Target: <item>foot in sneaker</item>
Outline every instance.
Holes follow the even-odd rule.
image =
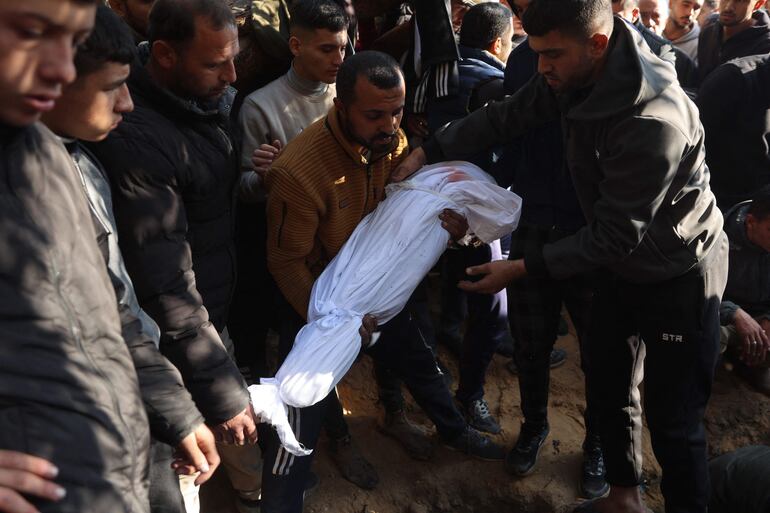
[[[370,490],[375,488],[379,481],[378,475],[375,469],[361,453],[357,446],[349,435],[341,439],[331,441],[330,446],[332,458],[343,477],[354,484],[363,489]]]
[[[580,487],[580,491],[582,496],[587,499],[593,499],[603,497],[609,493],[610,487],[606,480],[606,471],[599,437],[596,435],[587,435],[583,445],[583,457]]]
[[[549,432],[549,428],[548,424],[541,426],[532,426],[531,424],[523,423],[521,428],[518,440],[505,459],[505,466],[507,471],[512,474],[519,476],[526,476],[533,472],[540,451],[546,439]]]
[[[468,426],[459,436],[445,443],[446,446],[482,460],[493,461],[499,461],[505,459],[505,450],[499,445],[495,443],[472,427]]]
[[[470,426],[480,431],[493,434],[497,434],[502,430],[499,424],[490,412],[487,402],[483,398],[472,402],[467,405],[463,405],[462,409]]]
[[[412,458],[423,461],[430,459],[433,451],[433,444],[428,435],[426,430],[410,422],[406,416],[404,410],[394,412],[386,412],[384,423],[379,426],[379,430],[384,434],[397,440]]]

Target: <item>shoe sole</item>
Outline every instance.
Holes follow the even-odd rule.
[[[581,497],[587,500],[591,500],[600,499],[604,498],[608,496],[610,491],[610,487],[608,484],[605,492],[600,495],[593,496],[589,496],[583,488],[582,486],[579,486],[579,492]]]

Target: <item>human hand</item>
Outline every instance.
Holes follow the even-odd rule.
[[[191,475],[199,471],[200,473],[193,484],[200,485],[206,482],[213,474],[220,462],[220,458],[217,452],[213,432],[204,424],[200,424],[195,430],[185,437],[175,450],[175,458],[171,465],[178,475]]]
[[[33,506],[23,495],[33,496],[52,501],[58,501],[65,497],[66,490],[52,481],[58,474],[58,469],[51,463],[41,458],[23,453],[14,451],[0,450],[0,512],[7,513],[39,513],[38,509]]]
[[[741,351],[741,358],[747,365],[752,366],[756,365],[764,361],[767,353],[770,348],[770,340],[766,332],[758,322],[754,319],[744,310],[739,308],[735,313],[734,318],[734,326],[742,344]]]
[[[406,125],[406,129],[409,135],[423,138],[427,138],[429,134],[426,120],[424,115],[418,114],[411,114],[407,116]]]
[[[254,444],[257,440],[257,436],[255,415],[252,407],[250,403],[247,408],[234,417],[227,421],[214,427],[213,431],[217,441],[226,444],[244,445],[247,443]]]
[[[516,260],[499,260],[466,269],[466,273],[470,276],[483,276],[479,281],[473,282],[465,280],[459,282],[458,287],[464,291],[482,294],[494,294],[503,289],[513,281],[526,275],[526,269],[523,258]]]
[[[359,329],[359,333],[361,337],[361,343],[363,348],[368,347],[371,343],[372,337],[378,326],[378,321],[374,316],[370,314],[366,314],[362,319],[362,323]]]
[[[262,144],[259,148],[255,149],[252,155],[252,162],[255,172],[263,179],[269,170],[273,162],[279,155],[282,149],[282,145],[279,140],[275,140],[270,144]]]
[[[446,209],[438,216],[441,221],[441,226],[449,233],[452,240],[456,241],[463,238],[467,234],[469,226],[465,217],[457,212],[449,209]]]
[[[412,150],[405,160],[394,170],[390,177],[391,182],[396,183],[404,180],[413,174],[426,164],[427,160],[427,156],[422,148],[417,148]]]

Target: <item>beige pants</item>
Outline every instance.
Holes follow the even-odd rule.
[[[220,455],[222,464],[225,468],[233,488],[238,492],[241,497],[252,500],[258,499],[261,492],[262,460],[261,452],[258,445],[246,445],[242,446],[228,445],[217,443],[217,449]],[[226,328],[220,335],[222,341],[230,357],[235,361],[233,344]]]

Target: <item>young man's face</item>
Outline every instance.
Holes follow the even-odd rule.
[[[397,140],[397,133],[402,119],[405,102],[405,85],[402,78],[400,85],[392,89],[380,89],[370,82],[363,76],[358,76],[355,86],[355,98],[348,106],[341,103],[339,99],[335,99],[335,105],[344,120],[344,125],[349,137],[375,154],[385,153],[393,147]]]
[[[74,83],[64,88],[63,95],[53,110],[43,115],[42,121],[57,135],[66,136],[86,141],[95,142],[103,140],[122,120],[122,114],[133,111],[133,103],[126,83],[130,70],[130,65],[114,62],[107,62],[101,68],[77,79]]]
[[[592,50],[591,41],[565,34],[558,30],[553,30],[542,36],[529,36],[530,47],[538,54],[538,72],[543,75],[551,89],[558,94],[583,87],[589,84],[594,74],[598,55]]]
[[[146,38],[149,21],[149,14],[152,6],[155,0],[109,0],[109,4],[112,9],[117,12],[122,19],[132,28],[141,35]]]
[[[97,3],[82,3],[69,0],[29,0],[17,1],[5,0],[0,3],[0,123],[21,127],[29,125],[37,121],[42,113],[52,110],[62,91],[62,86],[75,80],[76,75],[73,61],[76,49],[88,36],[93,26]]]
[[[745,221],[746,233],[749,240],[755,245],[761,248],[766,252],[770,252],[770,217],[763,219],[758,218],[752,214],[748,214]]]
[[[691,26],[694,24],[699,12],[701,5],[699,0],[670,0],[669,5],[670,10],[669,15],[669,20],[676,26],[680,28],[686,28]]]
[[[751,19],[753,12],[762,7],[766,1],[762,0],[720,0],[719,5],[719,21],[723,26],[730,27],[741,25],[748,22]]]
[[[174,91],[181,96],[211,102],[218,100],[237,77],[234,64],[234,60],[239,51],[239,46],[237,30],[234,26],[228,26],[216,31],[207,20],[199,17],[196,21],[196,36],[182,48],[173,51],[168,64],[174,78]]]
[[[344,59],[348,40],[348,31],[332,32],[326,29],[309,30],[299,29],[290,39],[290,48],[294,56],[295,69],[305,78],[317,82],[323,82],[329,84],[335,83],[338,71]]]

